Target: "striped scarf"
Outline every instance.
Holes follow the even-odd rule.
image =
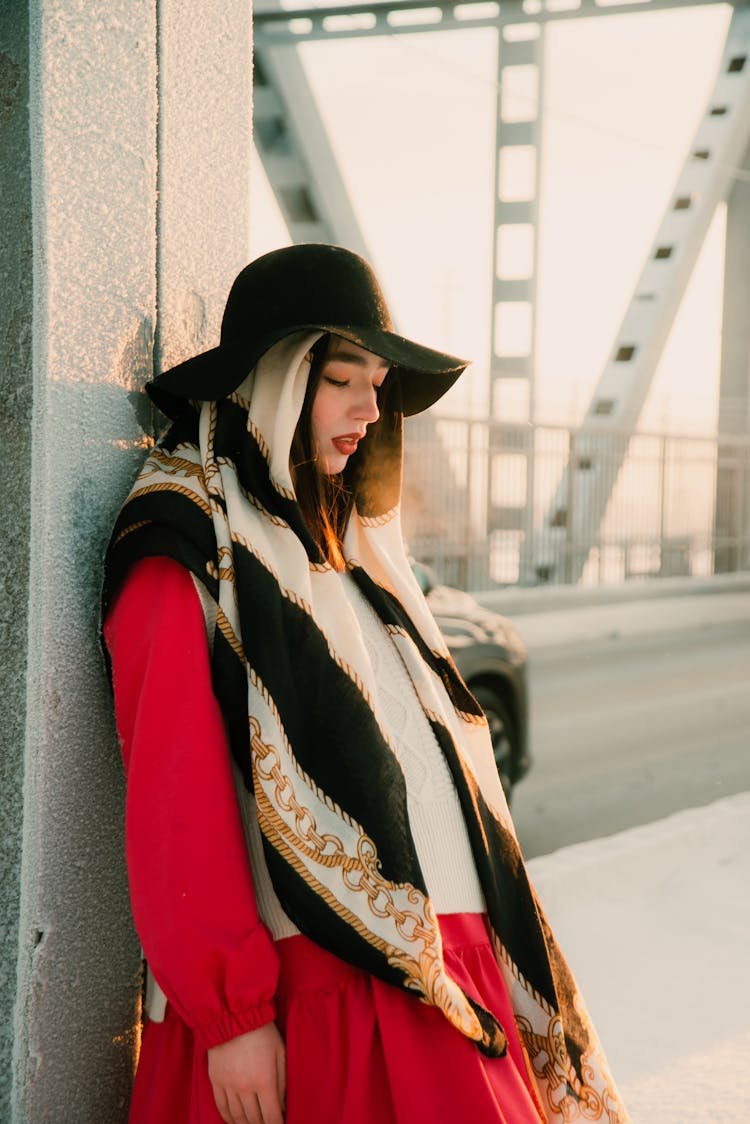
[[[322,557],[296,501],[288,458],[309,375],[309,348],[320,333],[289,336],[269,350],[230,397],[189,407],[152,450],[117,520],[106,558],[104,611],[132,564],[150,554],[175,558],[198,578],[217,607],[212,649],[212,682],[224,716],[232,754],[253,797],[272,883],[285,912],[302,932],[332,953],[433,1005],[486,1055],[499,1057],[506,1049],[505,1032],[494,1016],[463,991],[444,968],[439,925],[421,872],[409,824],[404,774],[379,721],[372,665],[340,576]],[[355,506],[343,544],[350,574],[381,619],[398,650],[455,782],[486,903],[496,957],[506,981],[546,1122],[627,1120],[579,994],[527,878],[495,765],[483,712],[460,678],[408,564],[399,524],[402,414],[386,402],[359,447]]]

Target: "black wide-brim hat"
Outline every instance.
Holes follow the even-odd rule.
[[[320,329],[351,341],[399,368],[404,415],[413,415],[426,409],[446,393],[466,367],[468,361],[419,345],[394,332],[391,318],[374,271],[362,257],[345,248],[323,244],[300,244],[270,252],[252,262],[241,271],[233,283],[224,312],[219,346],[197,355],[158,375],[146,388],[154,403],[171,418],[183,410],[185,399],[204,401],[221,399],[234,391],[270,347],[286,336],[299,331]]]

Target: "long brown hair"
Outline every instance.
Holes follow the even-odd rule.
[[[323,556],[335,570],[343,571],[346,567],[343,552],[343,538],[354,504],[354,485],[357,473],[356,453],[350,458],[343,472],[334,476],[320,472],[315,452],[312,431],[312,407],[329,349],[331,336],[326,333],[311,348],[312,360],[304,401],[292,442],[290,456],[296,496],[306,522]]]

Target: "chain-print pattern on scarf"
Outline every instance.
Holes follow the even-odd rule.
[[[289,777],[284,774],[277,749],[262,739],[259,721],[250,716],[253,777],[260,823],[265,837],[309,883],[311,869],[300,860],[300,855],[326,868],[340,867],[343,882],[350,891],[365,894],[367,906],[372,916],[392,922],[401,940],[415,946],[414,950],[399,949],[373,932],[328,889],[317,882],[316,888],[339,915],[343,914],[365,940],[385,954],[390,965],[404,973],[406,987],[418,992],[432,1004],[440,1008],[463,1033],[476,1040],[482,1038],[482,1028],[476,1015],[458,988],[450,987],[442,965],[439,930],[431,903],[417,888],[408,884],[392,884],[380,874],[377,850],[372,840],[340,808],[333,809],[359,833],[355,855],[348,853],[342,839],[331,833],[319,833],[313,812],[298,802]],[[394,890],[403,891],[414,910],[400,908],[394,899]],[[280,810],[293,815],[293,828],[280,814]],[[273,796],[268,795],[268,786],[273,787]]]
[[[601,1075],[605,1068],[602,1057],[597,1068],[592,1066],[590,1057],[582,1060],[583,1082],[579,1081],[570,1062],[566,1048],[562,1025],[559,1015],[554,1015],[548,1022],[546,1033],[535,1032],[529,1020],[521,1015],[516,1021],[521,1039],[549,1108],[556,1117],[568,1124],[581,1121],[597,1121],[617,1124],[621,1119],[621,1107],[616,1097],[606,1084],[599,1093],[590,1083],[596,1080],[597,1072]]]
[[[196,477],[203,480],[203,468],[199,460],[197,462],[187,457],[179,456],[174,452],[168,453],[157,445],[152,451],[141,474],[141,479],[160,471],[167,475],[181,475],[187,478]],[[187,445],[186,448],[200,456],[197,446]]]

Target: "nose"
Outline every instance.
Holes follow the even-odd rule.
[[[377,420],[379,416],[379,410],[377,400],[377,389],[373,385],[368,388],[364,388],[358,397],[354,407],[354,415],[357,420],[370,424]]]

